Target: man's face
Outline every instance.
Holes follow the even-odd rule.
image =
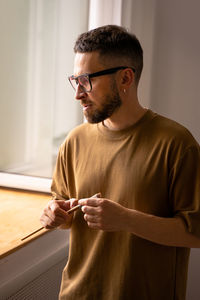
[[[115,79],[115,74],[106,75],[92,78],[91,77],[92,90],[89,92],[83,92],[79,84],[76,91],[75,99],[80,100],[83,110],[85,116],[89,123],[97,123],[102,121],[112,116],[116,110],[120,107],[122,103],[120,98]],[[97,52],[93,52],[91,53],[77,53],[75,57],[74,76],[78,76],[87,73],[89,74],[110,68],[102,65],[99,61],[99,56]]]

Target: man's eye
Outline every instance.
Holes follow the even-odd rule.
[[[86,85],[88,84],[88,79],[86,77],[82,77],[80,80],[81,85],[85,86]]]

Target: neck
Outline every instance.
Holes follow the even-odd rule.
[[[120,107],[112,116],[104,121],[103,124],[105,126],[109,129],[115,131],[125,129],[133,125],[144,115],[147,110],[147,109],[143,107],[137,102],[137,104],[128,105]]]

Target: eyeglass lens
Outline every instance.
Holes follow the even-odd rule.
[[[84,92],[89,92],[91,89],[90,82],[88,76],[81,76],[78,78],[70,78],[70,81],[72,85],[75,90],[77,89],[78,85],[80,85],[80,86]]]

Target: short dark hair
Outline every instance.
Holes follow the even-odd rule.
[[[99,27],[89,31],[81,34],[77,39],[75,43],[74,49],[75,53],[83,53],[97,51],[100,55],[102,57],[108,58],[115,57],[127,60],[127,64],[128,63],[132,65],[128,65],[134,67],[136,71],[135,76],[136,83],[138,84],[141,74],[143,67],[143,51],[140,42],[134,34],[129,33],[127,29],[120,26],[114,25],[108,25]]]

